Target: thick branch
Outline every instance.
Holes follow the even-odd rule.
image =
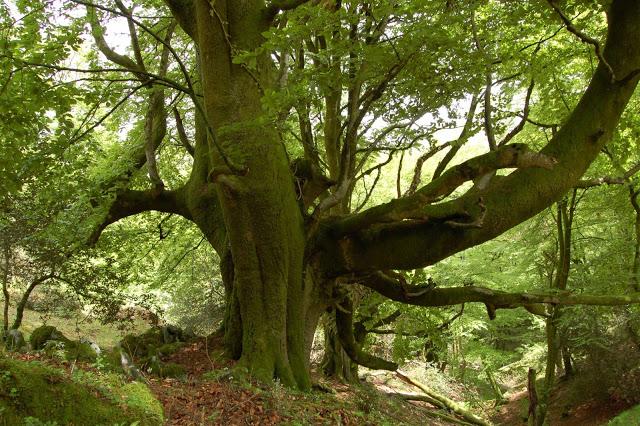
[[[108,59],[114,63],[123,67],[133,72],[146,71],[138,65],[138,64],[127,56],[119,54],[110,48],[103,36],[104,31],[99,22],[95,8],[91,6],[87,6],[87,17],[90,24],[92,34],[98,48],[105,56]]]
[[[510,142],[517,134],[523,130],[528,118],[530,110],[530,102],[533,91],[535,84],[534,78],[531,81],[529,85],[526,93],[524,106],[520,121],[498,144],[498,146],[502,146]]]
[[[564,23],[568,31],[575,35],[584,43],[594,46],[595,53],[599,60],[606,68],[610,74],[612,82],[616,81],[616,75],[613,69],[602,54],[602,50],[598,41],[577,29],[566,15],[562,11],[557,4],[555,0],[548,0],[548,2]]]
[[[182,29],[193,40],[197,43],[197,32],[195,16],[195,8],[192,0],[164,0],[165,3],[169,8]]]
[[[155,190],[138,191],[132,190],[124,190],[119,193],[110,208],[105,218],[98,226],[89,239],[89,244],[95,244],[99,238],[103,230],[109,225],[116,222],[121,219],[148,211],[156,211],[177,214],[182,216],[187,219],[192,220],[191,214],[187,208],[184,199],[185,195],[183,189],[169,191],[163,190],[159,191]]]
[[[469,411],[461,404],[435,392],[423,384],[399,371],[396,371],[396,375],[400,380],[417,387],[425,393],[429,397],[433,399],[443,406],[449,409],[472,424],[483,426],[491,426],[491,423]]]
[[[183,122],[178,110],[175,106],[173,109],[174,117],[176,124],[177,134],[178,132],[178,138],[180,142],[191,156],[194,157],[195,153],[195,149],[190,142],[185,130]]]
[[[345,298],[339,309],[335,309],[337,333],[344,350],[353,361],[368,368],[389,370],[393,371],[397,370],[398,365],[392,362],[387,361],[364,352],[360,346],[356,341],[353,331],[353,306],[350,300]]]
[[[141,48],[140,47],[136,29],[133,21],[133,17],[132,13],[133,9],[128,9],[121,0],[116,0],[115,2],[120,11],[128,16],[127,21],[130,35],[131,43],[131,47],[134,53],[137,64],[140,69],[145,70],[144,60],[143,60]]]
[[[149,179],[150,179],[155,188],[163,188],[164,184],[160,177],[157,165],[156,156],[156,150],[160,145],[166,133],[166,112],[164,106],[164,90],[157,88],[152,91],[149,102],[149,107],[145,119],[145,153]]]
[[[271,19],[281,11],[292,10],[308,2],[310,0],[272,0],[267,7],[267,16]]]
[[[463,129],[455,142],[452,143],[452,148],[447,153],[437,166],[434,172],[432,180],[438,178],[443,172],[447,166],[455,156],[459,150],[467,141],[473,124],[473,120],[479,99],[479,95],[475,94],[472,98]],[[413,179],[411,188],[415,191],[419,182],[416,182],[414,188],[414,182],[416,178],[416,174]],[[416,164],[416,171],[418,166]]]
[[[610,74],[603,64],[599,64],[586,91],[572,113],[541,153],[558,161],[552,170],[530,169],[519,169],[507,176],[492,180],[480,194],[487,211],[481,228],[456,229],[437,221],[420,221],[391,229],[372,229],[362,233],[342,236],[340,240],[325,240],[320,253],[322,266],[327,274],[333,276],[353,272],[395,269],[413,269],[433,264],[453,254],[492,239],[543,210],[559,199],[575,185],[612,136],[622,113],[638,83],[638,76],[624,83],[611,81]],[[614,0],[608,13],[609,29],[604,55],[618,75],[626,75],[640,67],[640,45],[627,41],[640,39],[640,3],[621,0]],[[479,193],[469,192],[457,201],[461,204],[471,205],[477,202]],[[360,214],[371,214],[375,220],[396,208],[379,206],[382,210],[373,214],[369,210]],[[356,216],[357,220],[364,225],[364,216]]]
[[[470,286],[443,288],[434,288],[426,286],[406,286],[386,274],[374,273],[353,281],[372,289],[384,296],[395,301],[418,306],[447,306],[465,303],[483,303],[493,309],[509,309],[524,307],[529,311],[535,304],[617,306],[635,304],[640,304],[640,293],[625,295],[595,295],[573,294],[568,291],[520,293],[511,293],[478,286]]]
[[[631,177],[640,171],[640,162],[627,171],[621,176],[613,177],[615,176],[605,176],[597,178],[587,179],[583,179],[578,182],[575,186],[575,188],[589,188],[606,184],[607,185],[619,185],[626,184]]]
[[[26,289],[18,303],[16,307],[16,314],[14,322],[11,328],[13,329],[17,329],[21,326],[23,318],[23,313],[26,306],[29,298],[34,289],[41,284],[48,280],[52,279],[57,277],[52,273],[50,273],[39,277],[33,280]]]
[[[519,168],[540,167],[549,169],[553,167],[554,159],[550,157],[533,152],[524,145],[515,144],[502,147],[496,150],[469,160],[457,166],[450,169],[440,177],[422,188],[411,196],[393,200],[387,203],[374,207],[356,215],[349,216],[333,224],[333,228],[339,235],[358,231],[375,224],[395,222],[410,219],[427,220],[431,218],[443,218],[435,213],[441,210],[437,205],[429,211],[428,205],[440,200],[449,195],[462,184],[492,171],[504,168]]]

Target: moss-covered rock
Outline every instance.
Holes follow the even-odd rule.
[[[155,354],[159,356],[167,356],[172,354],[178,351],[186,345],[186,343],[182,342],[175,342],[173,343],[165,344],[156,348]]]
[[[182,378],[186,376],[186,369],[180,364],[163,362],[158,356],[152,356],[151,357],[144,359],[141,364],[144,370],[148,373],[163,378]]]
[[[28,350],[27,344],[21,331],[16,329],[10,329],[5,332],[2,337],[5,343],[6,348],[11,351],[23,351]]]
[[[61,371],[36,362],[24,362],[0,357],[0,410],[3,424],[23,424],[25,418],[31,417],[60,424],[91,425],[108,425],[137,422],[145,426],[161,425],[163,421],[162,408],[145,385],[138,383],[124,383],[117,375],[98,375],[82,372],[70,378]]]
[[[72,361],[95,362],[97,358],[97,355],[90,345],[82,342],[69,340],[65,341],[51,340],[47,340],[42,349],[47,356],[61,360]]]
[[[163,338],[161,328],[152,328],[139,335],[134,335],[130,334],[125,336],[120,342],[119,346],[126,351],[129,356],[141,358],[152,355],[155,349],[163,345]]]
[[[140,335],[128,335],[123,338],[118,346],[134,361],[136,366],[140,367],[141,371],[161,377],[185,377],[186,371],[181,365],[170,363],[164,363],[163,358],[172,354],[184,347],[186,343],[179,341],[176,342],[166,343],[166,327],[162,328],[152,328]],[[108,357],[116,362],[116,355],[114,354]],[[117,363],[121,361],[118,353],[117,358]],[[173,332],[172,336],[177,336],[177,332]]]
[[[176,351],[185,345],[186,338],[183,332],[176,327],[170,326],[152,328],[139,335],[126,335],[119,343],[120,347],[124,349],[130,357],[143,358],[155,355],[164,356],[168,355]]]
[[[65,342],[69,341],[56,327],[44,325],[32,331],[30,339],[30,343],[33,350],[39,350],[43,349],[47,341],[53,340],[58,341]]]
[[[186,375],[186,369],[181,365],[174,363],[167,363],[159,361],[154,362],[153,367],[149,372],[159,377],[164,378],[184,378]]]
[[[65,347],[65,358],[69,361],[78,361],[93,362],[97,359],[97,354],[89,344],[77,341],[69,341],[64,343]]]
[[[176,378],[181,378],[186,377],[186,369],[182,365],[174,363],[162,363],[160,370],[160,377],[167,378],[165,377]]]
[[[122,392],[125,396],[125,404],[130,408],[145,414],[149,424],[162,424],[164,420],[163,409],[161,404],[151,393],[145,384],[138,382],[132,382],[122,386]]]

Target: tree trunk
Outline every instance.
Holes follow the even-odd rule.
[[[610,138],[614,127],[637,82],[634,72],[639,62],[635,49],[624,40],[635,39],[639,32],[632,17],[639,8],[632,2],[614,1],[610,14],[610,31],[604,55],[619,75],[628,76],[627,80],[614,84],[602,63],[577,107],[542,153],[558,161],[551,170],[520,170],[490,184],[483,195],[483,227],[462,229],[438,220],[405,221],[405,212],[387,227],[374,226],[361,232],[340,233],[342,221],[329,217],[316,222],[324,235],[311,237],[315,251],[305,254],[305,227],[286,153],[272,117],[266,117],[262,108],[262,94],[273,88],[272,65],[267,53],[260,53],[245,65],[238,63],[238,52],[256,52],[263,42],[263,33],[269,30],[274,9],[293,7],[299,2],[270,2],[266,10],[264,1],[165,0],[180,24],[197,45],[200,79],[192,97],[196,110],[196,143],[192,174],[184,191],[166,191],[163,196],[186,206],[169,206],[164,203],[141,205],[106,220],[111,221],[151,209],[181,214],[196,223],[219,254],[228,255],[231,262],[223,276],[229,307],[225,322],[227,349],[252,376],[266,381],[277,378],[287,385],[309,388],[308,355],[314,330],[322,308],[319,275],[333,278],[353,273],[424,267],[498,235],[547,207],[576,182]],[[456,213],[482,210],[473,191],[454,203]],[[337,125],[326,121],[325,141],[334,142],[330,127]],[[329,158],[330,177],[338,176],[335,162]],[[355,124],[350,130],[355,144],[358,129]],[[329,99],[329,106],[339,107],[339,101]],[[430,217],[429,211],[421,212],[419,219]],[[445,289],[436,289],[432,296],[437,297]],[[481,297],[494,297],[482,290]],[[305,259],[318,265],[305,265]]]
[[[566,290],[570,270],[572,227],[577,201],[577,190],[574,188],[570,200],[564,199],[557,203],[557,214],[556,218],[558,245],[557,272],[551,287],[558,290]],[[551,392],[555,381],[556,371],[556,363],[562,354],[562,343],[565,339],[563,330],[559,330],[558,326],[563,309],[559,306],[553,306],[546,323],[547,353],[544,387],[540,396],[539,409],[537,413],[537,421],[541,426],[544,422]],[[569,371],[573,370],[569,366]]]
[[[328,315],[324,323],[324,352],[321,364],[324,376],[335,378],[346,383],[354,383],[358,381],[358,366],[351,359],[344,350],[337,334],[332,315]]]
[[[562,357],[564,373],[564,379],[569,379],[574,375],[573,364],[569,350],[566,345],[562,345],[561,353]]]
[[[631,274],[631,286],[634,291],[640,291],[640,203],[638,203],[638,198],[640,194],[640,189],[636,190],[635,185],[629,185],[630,200],[635,213],[634,232],[635,236],[634,253]]]
[[[4,298],[3,313],[3,329],[5,332],[8,330],[9,320],[9,313],[10,295],[8,291],[8,284],[10,273],[10,259],[11,253],[8,245],[5,245],[3,251],[4,263],[3,272],[2,289]]]
[[[253,71],[232,61],[233,52],[228,37],[232,35],[235,42],[233,48],[252,51],[262,43],[261,33],[268,29],[268,22],[258,13],[261,3],[253,0],[243,7],[227,6],[226,2],[211,3],[205,0],[197,0],[196,5],[196,19],[201,62],[201,69],[210,158],[208,177],[215,183],[234,266],[233,275],[232,305],[237,300],[241,322],[235,330],[228,328],[227,341],[239,340],[237,333],[241,331],[241,352],[238,365],[260,380],[267,381],[277,378],[287,385],[308,389],[310,385],[305,349],[305,320],[311,289],[303,278],[304,228],[286,153],[275,130],[265,118],[261,108],[262,84],[269,84],[270,72],[267,57],[258,58],[258,71]]]
[[[35,279],[31,282],[23,294],[16,307],[16,315],[11,329],[17,329],[21,326],[24,314],[24,310],[31,294],[36,287],[52,277],[53,279],[53,274],[48,274]]]
[[[528,426],[537,426],[537,414],[539,410],[538,400],[538,396],[536,384],[536,370],[532,368],[529,368],[528,373],[527,388],[528,392],[529,406],[528,411],[527,422]]]

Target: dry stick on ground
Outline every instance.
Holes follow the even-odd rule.
[[[413,406],[422,410],[423,413],[429,416],[441,419],[451,423],[456,424],[467,426],[471,426],[474,424],[459,419],[447,414],[443,413],[439,411],[435,411],[419,405],[413,404],[412,401],[426,401],[425,397],[429,398],[424,395],[412,394],[405,394],[387,393],[388,396],[395,397],[399,397],[406,400]]]
[[[473,424],[483,426],[491,426],[490,422],[472,413],[461,405],[461,404],[435,392],[424,385],[406,375],[399,371],[394,372],[398,378],[407,383],[419,388],[421,390],[428,396],[434,399],[467,421]]]
[[[428,410],[424,410],[425,413],[429,416],[439,418],[455,424],[466,426],[471,426],[474,424],[467,422],[463,421],[456,418],[437,411]]]
[[[386,392],[386,396],[392,397],[396,397],[408,401],[415,401],[426,402],[432,405],[437,408],[446,409],[446,406],[439,401],[427,395],[423,394],[412,393],[390,392]]]

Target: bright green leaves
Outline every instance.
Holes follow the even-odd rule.
[[[0,194],[5,194],[9,191],[18,189],[20,185],[42,173],[48,162],[61,156],[64,152],[66,140],[73,127],[71,111],[79,90],[71,85],[64,85],[55,73],[52,67],[61,65],[79,45],[83,25],[68,17],[58,16],[54,19],[47,15],[45,4],[19,2],[18,10],[2,9],[3,22],[0,31],[0,67],[2,74],[0,81],[0,140],[3,149],[0,153],[0,171],[4,178],[0,186]]]

